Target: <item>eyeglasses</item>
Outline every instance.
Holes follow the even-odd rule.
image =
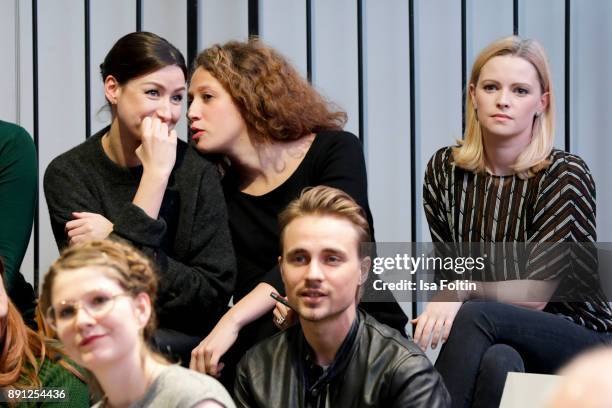
[[[61,301],[58,305],[49,307],[46,312],[46,318],[47,322],[55,331],[72,323],[76,316],[79,309],[83,308],[91,318],[101,318],[112,310],[116,298],[123,296],[132,296],[128,293],[110,294],[99,291],[86,294],[81,300],[75,301]]]

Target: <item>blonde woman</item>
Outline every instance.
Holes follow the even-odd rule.
[[[544,51],[537,42],[513,36],[498,40],[484,49],[475,60],[468,86],[465,136],[458,146],[439,149],[428,163],[424,183],[424,206],[433,242],[524,243],[595,242],[595,185],[587,166],[580,157],[554,148],[554,100],[550,72]],[[456,293],[440,292],[426,307],[424,312],[415,319],[415,341],[424,349],[445,342],[435,366],[443,377],[456,407],[498,406],[507,371],[553,372],[580,350],[595,344],[612,341],[612,313],[604,298],[598,297],[579,303],[557,303],[548,301],[570,273],[580,274],[584,265],[559,261],[539,270],[527,268],[527,280],[516,280],[513,268],[504,269],[499,282],[478,282],[477,290]],[[512,294],[525,294],[531,294],[525,302]],[[493,292],[500,294],[494,300],[484,294]]]
[[[103,396],[97,407],[235,407],[224,387],[212,378],[169,363],[147,345],[155,328],[155,315],[153,306],[158,284],[151,262],[140,253],[128,245],[107,240],[103,241],[93,241],[77,244],[64,251],[51,267],[45,278],[40,301],[41,308],[46,311],[46,321],[55,329],[69,356],[92,374],[92,384]]]

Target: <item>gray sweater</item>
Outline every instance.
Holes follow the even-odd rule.
[[[234,403],[228,393],[218,381],[211,377],[179,366],[174,365],[166,368],[162,372],[154,381],[148,389],[142,399],[131,404],[129,408],[165,408],[169,407],[176,408],[190,408],[199,403],[208,400],[217,402],[226,408],[235,408]],[[102,408],[106,405],[101,401],[92,406],[95,408]]]
[[[204,158],[182,141],[178,142],[176,163],[168,182],[158,218],[153,220],[140,208],[132,203],[143,172],[142,166],[127,168],[119,166],[107,157],[102,148],[101,139],[108,127],[92,136],[83,143],[55,158],[48,166],[44,178],[44,189],[55,239],[60,250],[67,245],[67,237],[64,230],[66,222],[73,219],[71,212],[84,211],[101,214],[114,224],[113,234],[129,241],[156,261],[160,280],[157,303],[159,326],[194,335],[205,335],[216,322],[225,309],[234,286],[236,272],[234,255],[228,227],[226,210],[217,172],[213,164]]]

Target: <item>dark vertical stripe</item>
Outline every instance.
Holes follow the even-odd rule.
[[[312,7],[311,0],[306,0],[306,41],[307,63],[307,77],[309,82],[312,83],[312,13]]]
[[[32,0],[32,14],[33,68],[33,137],[36,150],[37,170],[39,167],[39,116],[38,103],[39,99],[38,86],[38,32],[37,9],[37,0]],[[34,267],[33,276],[35,293],[38,295],[40,257],[39,253],[40,249],[39,243],[40,239],[39,224],[39,200],[37,200],[34,215]],[[36,180],[41,178],[39,173]]]
[[[143,9],[142,0],[136,0],[136,31],[142,31],[142,23]]]
[[[571,88],[570,75],[571,53],[570,41],[571,39],[571,0],[565,0],[565,85],[565,104],[564,108],[565,130],[565,151],[571,151],[570,130],[570,121],[571,103],[570,94]]]
[[[467,76],[467,57],[466,55],[467,51],[466,47],[467,39],[466,26],[467,22],[466,11],[467,7],[466,0],[461,0],[461,88],[459,88],[463,90],[462,95],[461,103],[462,109],[462,136],[465,129],[465,100],[468,92],[466,84]]]
[[[358,63],[358,100],[359,138],[363,143],[364,137],[364,101],[363,78],[363,63],[364,65],[363,56],[363,19],[362,0],[357,0],[357,41]]]
[[[248,0],[248,31],[249,37],[258,36],[259,34],[259,0]]]
[[[86,128],[85,132],[86,138],[90,136],[91,132],[91,89],[90,66],[90,0],[84,0],[84,30],[85,36],[84,40],[85,52],[85,122]]]
[[[198,50],[198,0],[187,0],[187,62],[188,66],[191,66],[197,54]]]
[[[513,0],[513,34],[515,35],[519,35],[519,0]]]
[[[408,4],[409,12],[409,77],[410,90],[409,92],[410,116],[410,174],[411,196],[411,231],[410,238],[414,247],[417,240],[417,192],[416,167],[416,129],[415,122],[416,118],[415,99],[415,43],[414,34],[415,32],[414,25],[415,20],[414,15],[414,0],[409,0]],[[415,319],[418,313],[416,298],[417,292],[415,292],[415,296],[412,305],[412,317]],[[412,275],[412,281],[416,283],[416,275]],[[413,248],[413,253],[416,251]]]

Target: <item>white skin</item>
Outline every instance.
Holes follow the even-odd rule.
[[[469,91],[481,125],[485,150],[487,168],[495,175],[508,175],[513,174],[511,167],[521,153],[531,141],[534,119],[537,113],[545,112],[548,105],[548,93],[542,93],[537,71],[531,63],[519,57],[507,56],[495,56],[485,63],[481,70],[477,83],[469,85]],[[425,351],[431,343],[432,348],[446,341],[450,333],[453,322],[463,302],[470,299],[481,299],[486,297],[484,293],[496,293],[504,295],[494,300],[542,311],[548,302],[517,302],[521,293],[536,293],[535,297],[548,300],[553,294],[558,282],[531,281],[477,282],[478,290],[470,292],[439,292],[427,305],[423,313],[410,322],[415,324],[414,341]]]
[[[305,337],[314,352],[317,364],[324,366],[331,364],[337,352],[349,331],[356,315],[357,292],[365,280],[370,266],[370,258],[360,259],[358,252],[359,244],[359,236],[357,230],[349,220],[332,216],[308,215],[294,219],[285,227],[283,239],[283,253],[279,260],[283,281],[289,302],[295,307]]]
[[[8,310],[8,296],[5,289],[2,277],[0,275],[0,319],[4,318],[7,316]]]
[[[111,74],[106,79],[104,85],[105,95],[112,108],[112,120],[110,130],[102,139],[102,145],[107,156],[120,166],[128,167],[143,166],[143,172],[138,189],[132,201],[152,218],[157,218],[169,177],[175,163],[176,156],[177,134],[174,128],[180,117],[185,86],[185,79],[182,71],[176,64],[130,80],[121,86]],[[106,238],[113,230],[112,221],[100,214],[85,212],[73,212],[73,220],[66,223],[65,229],[70,245],[85,241]]]
[[[78,308],[77,312],[72,321],[62,323],[58,322],[57,334],[70,358],[93,373],[104,391],[111,407],[127,407],[143,397],[147,389],[163,369],[166,364],[159,362],[146,348],[142,332],[150,318],[152,308],[149,296],[145,292],[134,296],[117,296],[109,312],[99,317],[92,316],[82,308]],[[57,309],[62,301],[77,301],[93,296],[121,294],[125,292],[106,267],[96,266],[60,271],[56,277],[52,288],[51,303]],[[199,403],[196,407],[222,407],[217,402],[207,400]]]
[[[314,139],[314,135],[309,135],[293,141],[273,142],[256,142],[257,138],[252,136],[232,97],[209,72],[200,67],[196,69],[190,81],[189,94],[190,103],[188,117],[195,146],[200,152],[222,154],[228,157],[241,176],[241,191],[248,194],[258,196],[274,190],[290,177],[299,165]],[[270,293],[277,291],[268,283],[259,283],[254,289],[231,308],[222,318],[211,332],[192,352],[189,368],[218,377],[223,366],[219,361],[235,341],[241,328],[274,309],[275,318],[283,317],[286,322],[279,327],[284,328],[296,320],[290,310],[270,297]]]

